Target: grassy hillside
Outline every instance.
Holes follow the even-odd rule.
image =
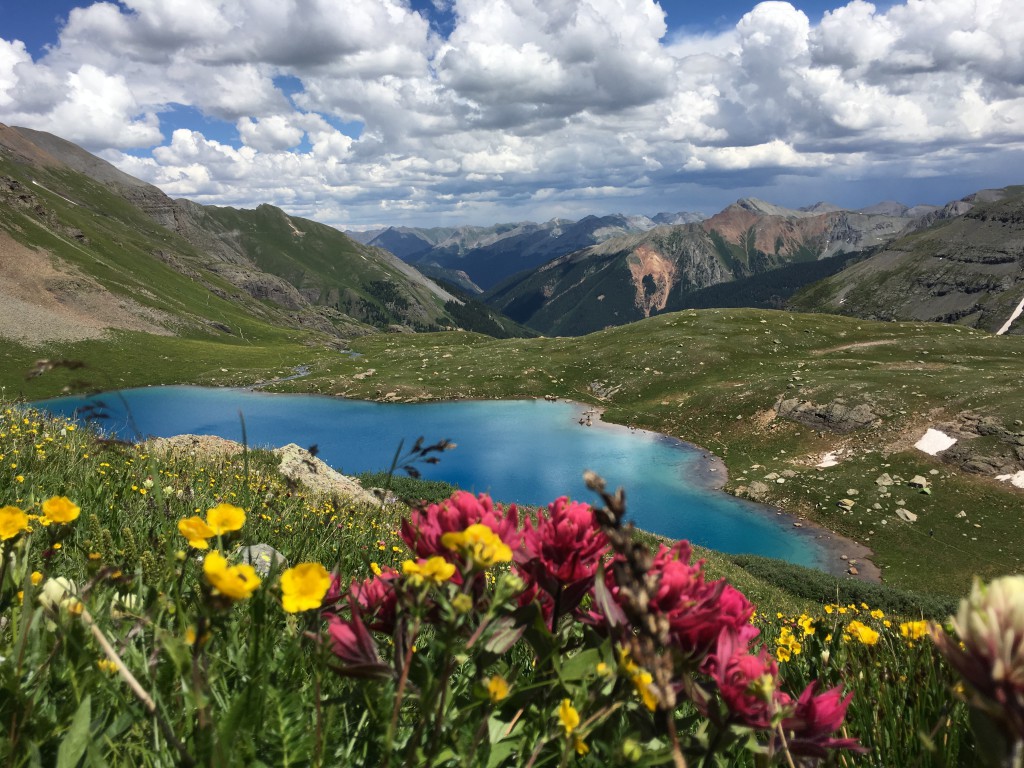
[[[250,210],[202,206],[186,200],[172,200],[155,187],[129,177],[98,158],[57,137],[0,126],[0,263],[33,257],[36,266],[11,275],[0,296],[13,294],[32,307],[57,301],[79,309],[100,328],[109,318],[82,298],[83,290],[122,320],[105,324],[120,328],[158,325],[161,331],[191,338],[231,334],[249,338],[279,334],[282,327],[343,337],[397,326],[412,330],[437,330],[459,326],[467,317],[456,298],[386,251],[358,243],[332,227],[290,216],[269,204]],[[43,270],[68,279],[56,287],[39,276]]]
[[[740,491],[765,486],[760,498],[870,546],[887,584],[929,592],[963,593],[974,573],[989,576],[1020,570],[1024,553],[1020,524],[1021,490],[985,476],[969,474],[911,447],[929,426],[973,410],[1017,431],[1024,404],[1018,383],[1024,341],[945,325],[872,323],[831,316],[747,310],[710,310],[672,314],[574,339],[496,340],[464,333],[362,338],[352,343],[360,358],[320,359],[309,378],[288,382],[282,388],[366,398],[411,401],[442,398],[555,396],[592,403],[605,409],[605,419],[663,432],[696,443],[723,457],[729,466],[729,490]],[[868,404],[879,417],[872,426],[841,435],[774,417],[774,407],[783,396],[825,405],[843,398],[848,405]],[[930,478],[930,496],[905,484],[918,473]],[[842,451],[838,466],[816,469],[824,453]],[[906,523],[894,515],[899,505],[919,516],[917,523]],[[905,479],[891,488],[875,484],[882,473]],[[836,504],[846,497],[856,501],[848,513]],[[787,472],[782,484],[764,477]],[[371,367],[376,371],[370,378],[354,378]]]

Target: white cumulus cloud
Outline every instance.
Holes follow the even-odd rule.
[[[71,11],[56,43],[34,58],[20,42],[0,38],[0,121],[46,130],[78,142],[173,194],[234,206],[269,202],[337,224],[379,223],[390,214],[425,223],[458,216],[513,218],[587,212],[588,205],[647,205],[655,209],[707,206],[760,185],[783,191],[846,180],[1008,172],[1024,153],[1024,19],[1015,0],[913,0],[886,6],[851,0],[813,19],[786,1],[754,3],[732,28],[711,32],[671,27],[655,0],[433,0],[444,23],[398,0],[125,0],[87,3]]]

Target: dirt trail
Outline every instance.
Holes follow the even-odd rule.
[[[897,344],[897,340],[879,340],[858,342],[841,345],[824,349],[812,350],[810,354],[817,356],[839,351],[872,347],[883,345]]]

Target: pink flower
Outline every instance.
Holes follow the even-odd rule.
[[[361,677],[386,675],[388,669],[379,656],[375,642],[354,608],[354,614],[352,620],[345,620],[334,614],[328,614],[328,634],[332,651],[346,666],[336,670],[341,674]]]
[[[394,631],[396,615],[397,596],[394,581],[401,576],[395,569],[385,566],[379,574],[365,580],[361,583],[353,582],[349,590],[350,597],[358,608],[361,615],[366,617],[370,629],[390,634]]]
[[[546,616],[550,620],[557,604],[559,616],[576,608],[590,587],[599,563],[607,550],[607,540],[597,523],[593,510],[589,505],[561,497],[548,506],[548,514],[538,513],[536,525],[528,518],[524,523],[522,548],[515,555],[517,567],[527,586],[526,595],[538,597]]]
[[[488,495],[474,496],[468,492],[458,491],[442,503],[429,505],[426,509],[413,511],[410,519],[402,521],[401,536],[410,549],[418,556],[425,559],[435,556],[441,556],[449,559],[458,558],[451,549],[442,545],[441,538],[446,533],[461,534],[473,524],[484,524],[513,550],[519,549],[520,537],[518,531],[518,513],[514,504],[505,510],[499,505],[495,506]]]
[[[855,738],[834,738],[830,737],[842,726],[852,693],[843,698],[840,688],[836,687],[816,696],[814,692],[818,685],[818,681],[813,681],[800,696],[791,715],[783,719],[782,726],[788,735],[788,747],[793,754],[811,757],[826,757],[828,749],[849,749],[860,752],[866,751]]]
[[[726,629],[720,633],[715,654],[707,662],[708,671],[717,684],[722,697],[733,716],[749,727],[765,729],[771,726],[772,717],[780,705],[787,702],[789,697],[777,690],[777,666],[774,659],[763,646],[756,655],[749,653],[748,647],[751,636],[750,632],[737,633]]]
[[[685,540],[670,548],[662,546],[655,558],[651,573],[658,577],[657,589],[650,606],[651,611],[664,614],[668,620],[672,643],[687,656],[702,657],[713,649],[720,633],[727,628],[739,633],[747,626],[754,609],[744,595],[723,580],[705,583],[702,562],[690,564],[691,548]]]

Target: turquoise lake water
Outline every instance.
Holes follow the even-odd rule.
[[[427,479],[445,480],[472,492],[485,492],[502,501],[541,505],[563,495],[594,503],[599,501],[582,483],[583,470],[590,469],[604,476],[610,488],[625,487],[629,519],[642,529],[725,552],[759,554],[813,567],[823,567],[825,551],[808,530],[793,529],[791,521],[766,508],[712,489],[716,478],[699,448],[661,435],[594,422],[591,428],[579,423],[584,406],[566,402],[524,401],[463,401],[422,404],[384,404],[309,395],[272,394],[247,390],[177,386],[142,388],[93,396],[61,398],[34,404],[53,413],[70,416],[83,407],[94,411],[98,405],[106,417],[95,421],[107,431],[130,440],[187,433],[217,436],[242,441],[241,412],[250,446],[275,447],[294,442],[304,447],[317,445],[320,458],[346,474],[387,470],[401,440],[409,447],[421,435],[427,445],[447,437],[458,447],[441,455],[439,465],[416,465]]]

